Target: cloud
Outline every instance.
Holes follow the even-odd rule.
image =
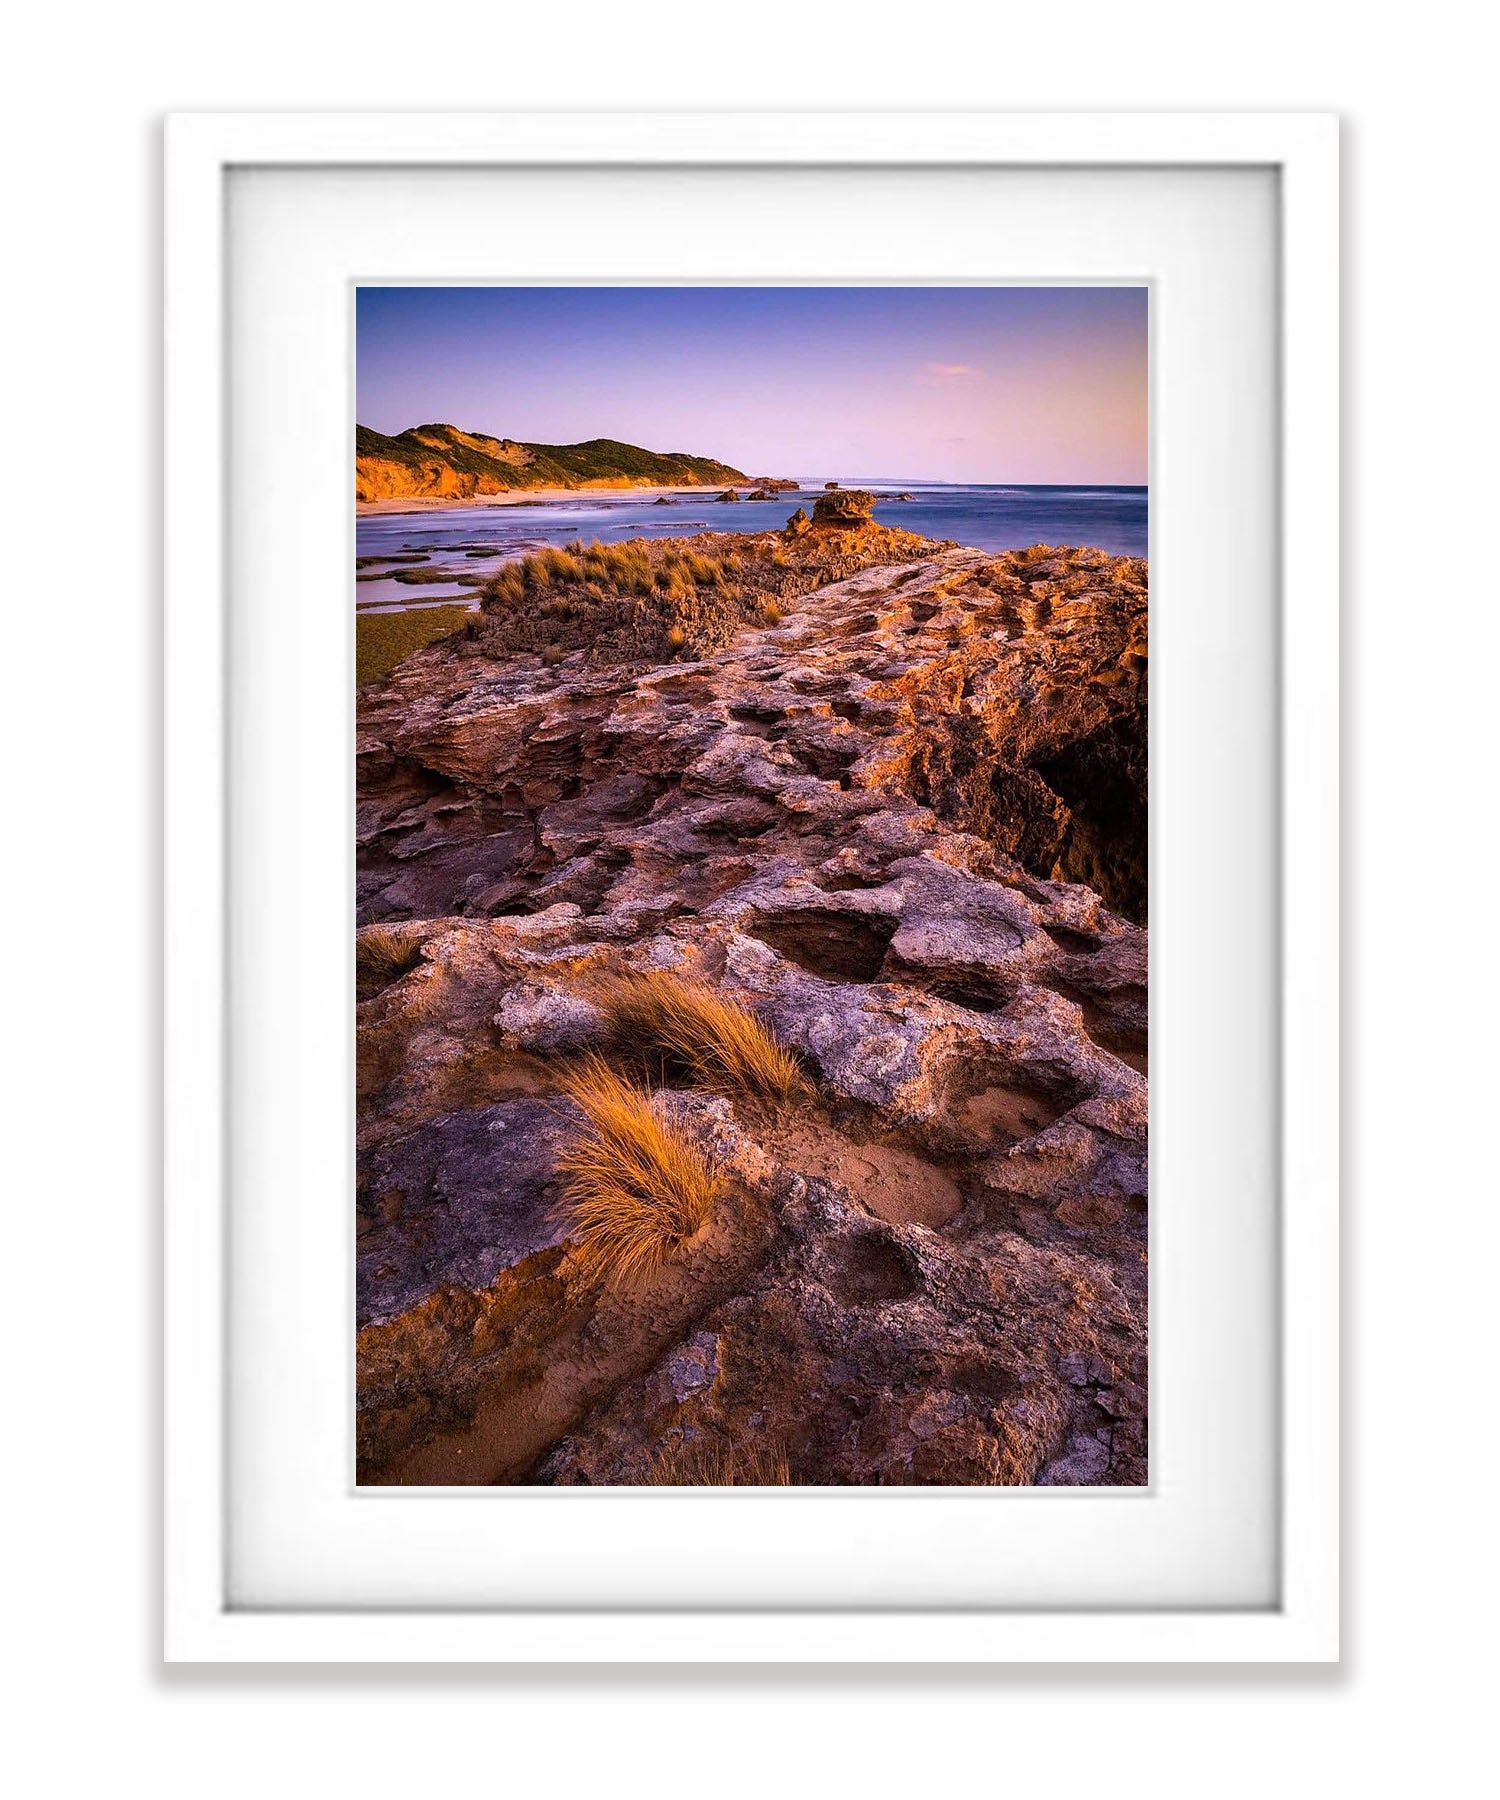
[[[955,378],[978,373],[973,366],[960,363],[928,362],[926,366],[927,372],[940,378]]]

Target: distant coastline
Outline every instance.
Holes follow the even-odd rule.
[[[433,495],[410,494],[355,501],[358,514],[409,513],[474,508],[498,508],[564,503],[582,494],[624,496],[637,501],[684,497],[713,501],[714,489],[701,484],[666,486],[657,484],[599,480],[564,486],[508,489],[496,492]]]
[[[573,444],[528,443],[464,430],[449,423],[431,423],[388,435],[357,423],[355,431],[356,501],[362,503],[420,498],[456,502],[520,492],[533,495],[551,490],[666,487],[722,490],[732,485],[777,486],[773,478],[755,478],[715,458],[675,451],[659,452],[604,437]]]

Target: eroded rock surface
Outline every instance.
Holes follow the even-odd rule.
[[[360,1005],[360,1475],[370,1481],[638,1482],[694,1441],[770,1450],[800,1483],[1142,1483],[1145,1479],[1147,1046],[1145,901],[1146,565],[1091,551],[935,550],[816,589],[702,662],[598,666],[586,654],[494,660],[453,639],[417,654],[359,699],[359,908],[367,926],[402,921],[416,960]],[[559,1078],[604,1036],[589,977],[615,968],[674,969],[711,983],[760,1015],[810,1072],[817,1097],[790,1109],[679,1090],[656,1102],[724,1172],[711,1227],[646,1285],[603,1295],[578,1276],[556,1219],[558,1146],[579,1122]],[[850,527],[868,496],[840,494],[838,528]]]

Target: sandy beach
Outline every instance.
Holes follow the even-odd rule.
[[[473,508],[566,503],[582,495],[608,498],[614,496],[640,501],[663,497],[695,496],[710,500],[723,490],[702,484],[672,487],[623,484],[590,484],[573,487],[540,487],[466,496],[400,496],[355,503],[358,514],[393,514]]]

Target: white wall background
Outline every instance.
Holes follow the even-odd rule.
[[[1494,1170],[1479,1165],[1494,1104],[1493,792],[1495,404],[1492,93],[1475,9],[1442,0],[1396,18],[1320,0],[1267,0],[1249,12],[1158,0],[1059,7],[695,5],[442,9],[269,0],[241,9],[147,2],[26,10],[9,24],[3,129],[6,207],[4,496],[5,962],[5,1385],[8,1760],[30,1759],[20,1792],[70,1796],[129,1778],[156,1795],[630,1790],[815,1793],[1310,1794],[1374,1781],[1446,1794],[1475,1792],[1493,1625]],[[155,1062],[158,656],[159,116],[176,107],[715,106],[1336,107],[1346,120],[1348,802],[1347,1657],[1341,1670],[857,1672],[162,1671],[157,1664]]]

